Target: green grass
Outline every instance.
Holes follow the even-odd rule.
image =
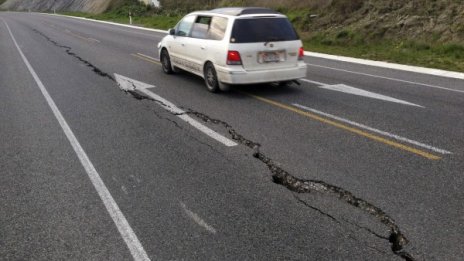
[[[366,41],[360,36],[354,33],[343,31],[331,36],[320,34],[303,37],[305,50],[330,54],[353,57],[372,60],[386,61],[396,63],[434,68],[455,71],[464,72],[464,45],[450,43],[446,44],[436,43],[427,43],[410,40],[399,40],[395,41],[389,40],[379,40],[381,39]]]
[[[301,10],[288,13],[289,18],[295,26],[299,32],[304,44],[305,50],[310,51],[367,59],[434,68],[455,71],[464,72],[464,45],[450,43],[448,44],[416,42],[412,40],[399,40],[395,41],[387,40],[382,40],[382,37],[370,36],[367,37],[348,30],[343,30],[336,33],[316,33],[310,34],[305,31],[305,25],[310,19],[310,10]],[[178,21],[182,18],[183,14],[179,12],[167,13],[160,14],[144,12],[140,11],[141,15],[133,17],[133,24],[151,28],[162,29],[166,29],[174,27]],[[63,14],[128,24],[129,20],[128,16],[125,11],[119,10],[97,15],[82,13],[69,12]]]

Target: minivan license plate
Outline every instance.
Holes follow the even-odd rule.
[[[259,62],[261,63],[280,62],[284,58],[282,52],[260,52],[258,58],[259,56]]]

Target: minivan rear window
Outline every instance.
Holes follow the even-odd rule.
[[[258,42],[281,41],[289,41],[298,40],[299,38],[292,25],[287,18],[259,17],[261,18],[256,18],[236,19],[232,31],[230,42],[233,43],[251,43]]]

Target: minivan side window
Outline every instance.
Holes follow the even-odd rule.
[[[195,21],[192,27],[191,37],[194,38],[204,39],[217,40],[221,40],[224,38],[225,32],[227,25],[228,20],[222,17],[198,16]]]
[[[213,17],[208,34],[208,38],[214,40],[222,40],[224,37],[228,22],[228,19],[223,17]]]
[[[195,20],[195,16],[187,16],[177,25],[176,34],[178,36],[188,36],[189,33]]]
[[[213,17],[207,16],[198,16],[194,23],[192,27],[191,37],[193,38],[206,39],[208,34],[208,30],[209,30],[212,18]]]

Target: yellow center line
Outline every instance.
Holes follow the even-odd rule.
[[[65,32],[77,38],[87,41],[96,42],[100,42],[99,40],[91,38],[84,37],[74,33],[69,30],[65,30]]]
[[[158,64],[158,65],[161,64],[159,61],[154,60],[141,56],[137,54],[131,54],[132,56],[137,58],[151,63]]]
[[[294,112],[298,114],[312,119],[335,127],[345,130],[376,141],[396,148],[402,150],[407,151],[426,158],[432,160],[438,160],[442,158],[440,157],[418,149],[402,144],[396,142],[373,134],[340,123],[327,119],[306,111],[301,110],[297,108],[290,106],[265,98],[247,93],[243,93],[254,98],[258,100],[275,106],[280,108]]]

